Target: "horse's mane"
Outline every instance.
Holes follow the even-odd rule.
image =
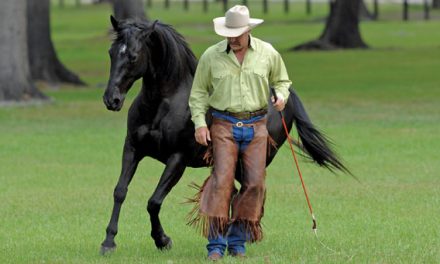
[[[165,81],[171,84],[169,87],[177,88],[179,83],[190,76],[194,75],[197,64],[197,59],[189,47],[183,36],[176,31],[172,26],[157,21],[152,22],[136,19],[130,19],[120,24],[120,28],[117,33],[117,37],[116,41],[127,41],[131,38],[135,38],[136,42],[141,45],[144,44],[148,45],[154,64],[149,66],[151,72],[157,80]]]
[[[184,74],[185,74],[189,71],[193,76],[197,65],[197,61],[195,56],[182,36],[170,26],[165,24],[157,23],[155,27],[155,33],[157,33],[158,40],[160,41],[159,52],[162,52],[162,59],[161,64],[165,73],[169,76],[174,76],[174,78],[178,78],[177,80],[181,81]]]

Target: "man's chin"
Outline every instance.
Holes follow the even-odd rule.
[[[240,51],[242,48],[242,46],[238,45],[230,45],[231,49],[234,51]]]

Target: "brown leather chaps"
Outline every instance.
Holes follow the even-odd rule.
[[[224,235],[231,223],[237,222],[243,225],[247,233],[248,242],[254,242],[262,239],[262,229],[260,223],[262,217],[265,198],[265,173],[268,137],[268,132],[266,126],[266,117],[253,123],[242,125],[253,127],[254,131],[254,138],[241,153],[233,137],[233,126],[238,125],[222,119],[214,118],[210,130],[212,143],[213,166],[211,175],[207,178],[193,202],[199,203],[192,213],[192,220],[188,223],[200,228],[204,236],[211,236]],[[234,184],[237,162],[240,158],[243,169],[241,187],[238,193],[234,192],[235,188]]]

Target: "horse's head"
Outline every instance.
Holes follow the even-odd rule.
[[[113,42],[109,51],[111,62],[110,74],[108,84],[105,92],[103,98],[104,103],[109,110],[118,111],[122,108],[125,96],[135,81],[143,76],[148,67],[148,62],[151,56],[145,40],[153,32],[156,23],[150,24],[140,24],[133,21],[119,22],[112,15],[110,19],[114,30],[117,36]]]

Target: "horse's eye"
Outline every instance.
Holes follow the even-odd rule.
[[[128,57],[129,61],[133,63],[134,61],[135,63],[137,59],[137,55],[135,55],[129,54]]]

